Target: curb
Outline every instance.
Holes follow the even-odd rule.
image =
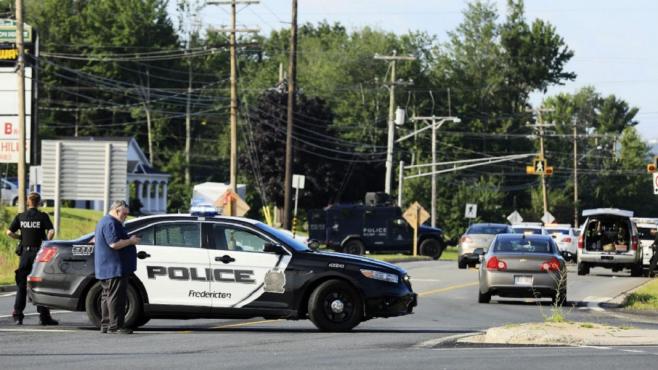
[[[427,257],[411,257],[407,258],[394,259],[388,260],[383,262],[394,263],[412,262],[425,261],[433,261],[431,258]]]
[[[17,290],[16,286],[14,285],[0,285],[0,292],[13,292]]]

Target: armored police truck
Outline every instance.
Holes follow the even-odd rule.
[[[402,217],[402,212],[400,208],[392,204],[388,198],[378,193],[367,193],[366,198],[366,204],[342,204],[332,205],[322,209],[308,211],[309,241],[310,245],[317,244],[325,244],[330,248],[336,251],[360,255],[366,252],[411,252],[413,245],[413,229]],[[418,236],[419,253],[436,259],[440,257],[446,245],[441,229],[421,225]]]

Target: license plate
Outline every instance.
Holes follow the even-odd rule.
[[[531,276],[516,276],[515,275],[514,280],[515,285],[526,286],[532,286],[533,282],[533,277]]]

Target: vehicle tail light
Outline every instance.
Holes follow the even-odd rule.
[[[486,268],[491,271],[505,271],[507,268],[507,264],[504,260],[500,260],[495,256],[493,256],[487,261]]]
[[[582,233],[579,237],[578,242],[578,249],[583,249],[584,247],[584,237]]]
[[[572,241],[571,237],[566,237],[562,239],[562,242],[569,243],[573,242]]]
[[[466,243],[470,243],[471,242],[471,238],[469,238],[469,237],[465,235],[461,237],[460,242],[462,244]]]
[[[558,271],[559,271],[560,267],[560,263],[557,258],[553,257],[548,261],[543,262],[540,266],[541,271],[549,272]]]
[[[36,257],[37,262],[50,262],[55,255],[56,255],[58,250],[57,247],[42,247]]]
[[[635,236],[632,237],[631,246],[632,250],[637,251],[638,247],[638,238]]]
[[[27,279],[28,282],[41,282],[43,279],[41,277],[37,277],[30,275],[29,275]]]

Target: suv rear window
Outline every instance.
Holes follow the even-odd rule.
[[[508,233],[508,226],[482,225],[472,225],[466,233],[469,234],[489,234],[494,235],[502,233]]]
[[[517,239],[498,240],[494,248],[495,252],[530,253],[554,253],[553,247],[551,242],[547,240],[531,240],[523,238]]]
[[[652,228],[646,227],[637,227],[639,238],[639,239],[644,240],[653,240],[656,238],[655,237],[651,235],[651,232]]]
[[[545,229],[547,233],[551,234],[555,234],[559,233],[564,235],[568,235],[569,234],[569,230],[563,229]]]

